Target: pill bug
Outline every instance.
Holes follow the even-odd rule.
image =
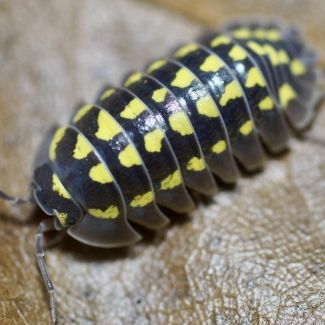
[[[316,55],[303,41],[297,30],[277,23],[251,23],[232,23],[218,32],[208,33],[196,41],[179,47],[166,59],[159,59],[148,65],[144,72],[134,72],[126,78],[122,87],[104,87],[94,104],[84,105],[76,111],[68,125],[59,128],[51,139],[46,160],[35,169],[32,183],[33,199],[45,213],[55,217],[43,221],[38,228],[35,245],[39,266],[50,296],[51,315],[54,323],[56,318],[54,288],[48,276],[44,260],[43,237],[45,232],[53,230],[64,231],[77,240],[89,245],[101,247],[114,247],[132,245],[142,237],[132,226],[133,222],[154,230],[167,226],[169,218],[162,212],[161,206],[180,213],[190,212],[194,205],[188,189],[207,195],[214,195],[217,191],[216,179],[226,183],[234,183],[239,176],[238,165],[251,172],[263,167],[265,160],[265,149],[275,154],[287,148],[290,130],[301,131],[310,123],[321,95],[322,74],[317,65]],[[21,203],[25,200],[13,198],[1,192],[2,198]]]

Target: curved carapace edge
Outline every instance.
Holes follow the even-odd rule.
[[[57,229],[66,228],[69,235],[82,242],[92,246],[111,247],[131,245],[142,237],[132,228],[132,221],[150,229],[158,229],[168,224],[168,219],[161,210],[160,206],[183,213],[191,210],[194,205],[187,188],[206,195],[214,195],[218,190],[213,174],[224,182],[234,183],[239,175],[237,162],[247,170],[255,170],[263,167],[265,158],[262,143],[270,152],[279,152],[288,146],[289,126],[298,131],[303,129],[313,117],[314,108],[321,95],[321,73],[317,67],[314,52],[307,46],[295,30],[278,24],[264,24],[253,22],[244,24],[232,23],[219,32],[206,35],[198,40],[180,47],[169,58],[156,60],[148,66],[145,72],[132,73],[121,88],[106,87],[100,94],[95,105],[86,105],[79,109],[72,118],[70,124],[57,130],[50,144],[48,161],[36,168],[33,181],[35,200],[47,214],[54,215]]]

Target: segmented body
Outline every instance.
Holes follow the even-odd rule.
[[[162,228],[169,220],[161,210],[160,206],[179,212],[186,212],[194,208],[188,189],[212,196],[218,189],[213,175],[224,182],[235,182],[239,175],[237,163],[249,170],[262,168],[265,158],[262,142],[270,152],[278,152],[287,147],[289,135],[289,125],[296,130],[304,128],[310,121],[316,101],[319,96],[319,72],[316,67],[313,53],[304,45],[295,31],[272,24],[264,25],[251,23],[244,25],[236,24],[225,28],[222,32],[205,36],[196,42],[187,44],[177,50],[167,59],[160,59],[151,63],[144,73],[136,72],[130,75],[122,88],[108,87],[101,92],[96,104],[83,106],[73,117],[70,125],[57,130],[49,147],[49,161],[36,169],[34,177],[34,197],[45,212],[56,216],[57,228],[67,227],[71,236],[90,245],[110,247],[132,244],[141,237],[132,227],[132,223],[137,223],[151,229]]]

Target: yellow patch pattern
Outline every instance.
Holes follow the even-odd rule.
[[[260,110],[270,110],[274,108],[274,104],[272,99],[270,98],[272,97],[266,96],[264,99],[259,102],[258,106]]]
[[[241,134],[245,135],[245,136],[250,134],[253,130],[254,125],[252,121],[250,120],[247,121],[241,126],[239,130]]]
[[[201,71],[206,72],[216,72],[220,70],[221,68],[225,66],[224,62],[218,57],[214,55],[209,55],[201,65],[200,68]]]
[[[85,137],[80,134],[78,134],[77,138],[77,142],[75,148],[74,147],[73,157],[76,159],[80,160],[86,158],[92,150],[92,148],[88,142],[85,138]]]
[[[165,135],[163,130],[159,128],[157,128],[157,129],[148,133],[144,136],[144,140],[145,148],[147,152],[159,152],[161,151],[162,141],[163,140]]]
[[[160,68],[166,64],[167,62],[168,61],[161,59],[163,60],[159,60],[152,62],[154,63],[151,63],[147,69],[147,73],[148,72],[150,73]]]
[[[104,110],[100,110],[98,117],[98,130],[95,134],[97,138],[102,140],[107,141],[111,140],[113,137],[122,132],[122,129],[118,123],[112,116],[105,111]]]
[[[198,109],[199,114],[212,118],[218,117],[219,113],[214,101],[213,100],[210,96],[206,96],[199,98],[196,103],[197,111]]]
[[[261,56],[266,55],[268,56],[270,60],[272,65],[276,66],[280,64],[288,64],[289,62],[289,58],[286,52],[283,50],[276,51],[276,49],[272,46],[268,44],[267,44],[263,46],[253,41],[248,41],[247,46],[251,49],[257,54]]]
[[[140,115],[141,113],[145,111],[147,107],[146,106],[142,101],[137,98],[135,98],[129,102],[130,103],[126,105],[124,110],[120,113],[120,116],[126,119],[134,119]]]
[[[166,98],[168,91],[166,88],[160,88],[162,89],[158,89],[153,92],[152,97],[153,100],[158,103],[162,103]]]
[[[267,39],[267,30],[260,28],[257,29],[252,32],[253,37],[259,39],[263,40]]]
[[[268,44],[264,45],[264,51],[268,56],[272,64],[273,65],[275,66],[279,64],[280,63],[279,58],[278,52],[274,49],[274,47]]]
[[[143,207],[147,205],[152,202],[153,202],[154,198],[154,195],[152,191],[150,191],[142,195],[138,195],[130,202],[130,206],[133,207]]]
[[[306,68],[302,62],[298,59],[294,59],[291,63],[290,65],[290,69],[293,75],[298,76],[304,75],[306,72]]]
[[[105,90],[102,95],[101,94],[100,100],[104,100],[108,98],[117,91],[114,89],[110,89],[112,88]]]
[[[199,49],[199,47],[198,45],[194,43],[191,43],[184,46],[177,50],[174,54],[174,56],[178,58],[183,57],[190,53]]]
[[[248,28],[244,27],[242,28],[234,29],[232,33],[235,38],[242,39],[248,39],[252,37],[252,31]]]
[[[242,97],[242,92],[241,88],[236,80],[234,80],[228,84],[225,88],[224,93],[221,97],[220,101],[220,105],[222,106],[226,106],[229,101],[234,99]]]
[[[88,211],[91,216],[101,219],[114,219],[118,217],[119,213],[118,207],[111,205],[105,210],[104,211],[100,209],[89,209]]]
[[[51,161],[55,160],[56,156],[56,149],[59,142],[61,141],[65,134],[66,128],[67,127],[61,127],[63,128],[59,128],[55,133],[49,147],[49,157]]]
[[[189,87],[195,78],[194,75],[185,68],[181,68],[176,74],[176,75],[175,79],[171,82],[171,84],[173,87],[184,88]]]
[[[173,131],[180,133],[182,136],[191,135],[193,132],[192,126],[185,112],[176,112],[169,117],[169,123]]]
[[[79,121],[83,116],[87,114],[88,110],[89,112],[93,106],[94,105],[87,104],[89,105],[86,105],[79,109],[78,111],[73,118],[73,122],[75,123]]]
[[[282,85],[279,90],[279,94],[280,102],[282,106],[284,109],[288,107],[289,102],[297,97],[297,95],[293,88],[287,83],[286,83]]]
[[[271,29],[267,31],[267,39],[271,41],[280,41],[282,38],[282,36],[280,32],[278,31],[280,30],[275,29]]]
[[[67,213],[63,213],[61,212],[55,211],[55,214],[59,221],[61,225],[66,225],[67,221],[68,215]]]
[[[251,88],[257,85],[258,85],[265,88],[266,84],[261,72],[256,68],[258,67],[253,67],[248,71],[247,78],[245,85],[247,88]]]
[[[212,146],[212,152],[217,153],[215,154],[219,154],[225,151],[227,147],[227,144],[225,140],[219,140],[217,143]]]
[[[135,165],[141,165],[142,163],[141,159],[137,151],[133,145],[129,144],[119,153],[118,158],[121,164],[126,167],[129,168]]]
[[[266,53],[263,46],[262,46],[256,42],[254,41],[249,41],[247,44],[248,47],[257,54],[261,56],[265,55]]]
[[[205,169],[205,164],[202,158],[194,157],[192,158],[191,158],[187,164],[187,170],[197,171],[201,171]]]
[[[58,193],[60,196],[66,199],[70,199],[71,197],[70,195],[65,188],[56,174],[53,174],[52,181],[52,189],[53,191]]]
[[[246,59],[247,55],[245,50],[241,47],[237,45],[234,45],[230,51],[229,53],[229,57],[230,57],[235,61],[241,61],[245,59]]]
[[[134,83],[138,81],[142,78],[143,74],[139,72],[134,72],[136,73],[131,74],[124,83],[125,86],[127,87]]]
[[[288,55],[286,51],[282,50],[281,49],[278,53],[278,60],[279,64],[289,64],[290,60]]]
[[[213,47],[217,47],[221,45],[226,45],[231,43],[231,39],[228,37],[224,35],[220,35],[222,36],[218,36],[211,41],[210,44]]]
[[[101,163],[100,163],[95,166],[92,167],[89,172],[89,176],[92,180],[101,184],[107,184],[112,182],[113,180],[112,176],[106,167]]]
[[[165,190],[172,189],[178,186],[182,183],[182,180],[181,175],[179,170],[176,170],[175,172],[167,177],[161,182],[161,187],[160,185],[161,190]]]
[[[254,30],[250,30],[249,28],[245,27],[241,28],[239,28],[234,30],[232,33],[235,38],[242,39],[256,38],[262,40],[267,40],[275,42],[275,41],[279,41],[283,38],[282,37],[281,33],[276,29],[269,29],[258,28]]]

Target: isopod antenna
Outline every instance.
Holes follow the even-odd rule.
[[[34,200],[32,196],[31,196],[28,198],[22,198],[11,196],[0,190],[0,199],[7,201],[13,202],[11,203],[14,205],[26,204],[30,204],[34,203]]]

